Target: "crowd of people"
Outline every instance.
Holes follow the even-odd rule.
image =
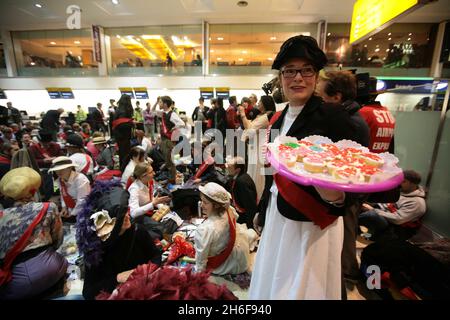
[[[99,102],[93,112],[87,113],[78,105],[73,125],[61,120],[64,109],[48,110],[39,126],[21,122],[20,115],[10,102],[4,112],[0,108],[1,126],[0,181],[1,203],[4,209],[0,218],[0,256],[3,271],[10,276],[0,278],[0,299],[14,299],[40,296],[61,282],[68,264],[55,250],[62,242],[62,223],[76,223],[78,248],[84,259],[85,271],[83,294],[86,299],[94,299],[101,291],[112,292],[119,282],[124,282],[135,267],[149,261],[161,265],[161,253],[155,245],[163,236],[150,217],[163,205],[169,205],[185,220],[197,215],[199,199],[205,221],[197,228],[194,240],[196,271],[208,270],[217,275],[240,274],[249,270],[249,256],[256,233],[261,236],[252,272],[249,299],[345,299],[345,279],[361,277],[355,253],[355,242],[360,223],[368,227],[374,239],[399,235],[398,228],[418,229],[426,209],[420,174],[407,170],[401,188],[377,194],[356,194],[293,183],[278,173],[263,175],[267,165],[262,160],[260,132],[273,139],[271,129],[278,129],[280,133],[300,139],[317,133],[335,140],[352,139],[374,152],[393,151],[394,119],[387,109],[375,101],[376,93],[369,82],[357,88],[355,75],[350,72],[320,72],[328,60],[313,38],[306,36],[297,36],[285,41],[273,63],[273,69],[279,70],[277,85],[268,91],[282,94],[244,97],[238,105],[236,96],[228,98],[229,106],[225,109],[221,98],[211,99],[209,108],[202,97],[192,115],[192,128],[170,96],[160,96],[153,105],[149,102],[143,110],[138,104],[134,109],[129,95],[122,95],[117,104],[111,99],[107,113]],[[241,131],[239,138],[247,151],[242,158],[235,148],[216,148],[229,142],[226,130]],[[23,290],[26,276],[37,280]],[[198,126],[202,140],[196,141],[192,133]],[[282,111],[276,112],[276,103],[288,102]],[[185,144],[190,152],[177,151],[177,144]],[[187,187],[170,192],[176,184]],[[176,161],[181,158],[188,158],[188,162]]]

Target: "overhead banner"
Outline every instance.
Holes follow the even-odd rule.
[[[134,94],[135,92],[136,99],[149,99],[148,94],[147,88],[145,87],[135,87],[134,90]]]
[[[216,98],[228,99],[230,96],[230,88],[228,87],[218,87],[220,88],[215,88],[216,94]]]
[[[50,98],[53,99],[60,99],[61,97],[60,89],[58,88],[46,88],[46,89],[48,93]]]
[[[60,92],[61,98],[66,99],[74,99],[74,95],[71,88],[59,88]]]
[[[93,47],[94,51],[94,55],[95,61],[102,63],[101,44],[100,27],[96,25],[93,25],[92,28]]]
[[[3,89],[0,89],[0,99],[7,99],[7,98],[6,94]]]
[[[350,35],[350,44],[355,44],[382,30],[391,24],[401,16],[411,12],[422,6],[429,1],[427,0],[402,0],[398,1],[388,0],[357,0],[354,5],[352,19]]]
[[[133,88],[129,87],[120,87],[119,89],[121,93],[121,95],[124,94],[128,95],[133,99],[134,99],[134,95]]]
[[[214,96],[214,88],[212,87],[200,87],[200,96],[204,98],[205,99],[212,99]]]

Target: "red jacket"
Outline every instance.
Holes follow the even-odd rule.
[[[380,153],[388,151],[394,134],[395,124],[395,119],[387,108],[378,103],[363,106],[359,111],[360,115],[361,115],[368,125],[370,130],[370,135],[369,148],[371,152]]]
[[[237,115],[237,111],[235,107],[231,106],[230,105],[226,111],[226,117],[227,129],[235,129],[239,127],[240,125],[239,120]]]

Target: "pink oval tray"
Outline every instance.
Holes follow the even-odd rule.
[[[275,160],[275,157],[271,153],[269,148],[267,154],[267,158],[270,163],[278,173],[292,181],[307,186],[315,186],[330,189],[348,192],[363,193],[371,193],[384,191],[392,189],[396,187],[402,183],[404,177],[402,172],[387,180],[381,182],[368,184],[364,184],[342,183],[329,181],[318,178],[308,177],[295,174],[291,172],[282,164]]]

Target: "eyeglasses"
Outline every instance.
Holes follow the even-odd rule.
[[[303,67],[305,68],[296,69],[292,69],[290,68],[282,70],[281,72],[284,78],[295,78],[298,72],[299,73],[300,73],[302,77],[311,77],[315,75],[316,73],[315,69],[312,67]]]

